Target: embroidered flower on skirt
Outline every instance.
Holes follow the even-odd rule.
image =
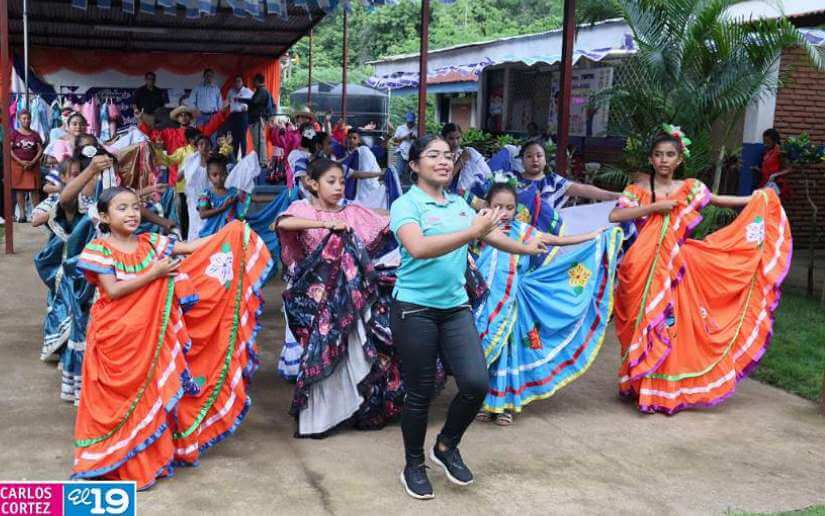
[[[582,293],[592,274],[590,270],[581,263],[577,263],[568,270],[569,284],[577,295]]]
[[[205,272],[206,275],[215,279],[227,288],[228,288],[233,278],[233,257],[231,253],[222,248],[222,252],[216,253],[210,256],[210,263]],[[224,246],[228,246],[228,244],[224,244]]]
[[[746,226],[746,240],[759,246],[761,246],[765,238],[765,227],[763,218],[761,216],[757,216],[754,221]]]

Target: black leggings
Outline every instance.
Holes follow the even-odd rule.
[[[424,462],[424,443],[426,435],[429,408],[434,392],[437,357],[441,357],[456,380],[458,392],[450,405],[445,423],[437,439],[449,447],[456,447],[481,407],[488,389],[488,370],[470,308],[466,305],[448,309],[436,309],[394,300],[391,309],[391,328],[394,341],[399,353],[402,376],[407,390],[401,424],[407,465],[418,465]]]

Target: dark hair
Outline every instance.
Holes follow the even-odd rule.
[[[521,147],[519,151],[518,157],[523,158],[527,151],[528,147],[535,145],[540,147],[544,152],[544,145],[540,140],[536,139],[530,139],[525,142]]]
[[[236,74],[234,78],[235,79],[241,79],[242,82],[245,82],[244,76],[241,74]]]
[[[72,158],[66,159],[59,165],[59,174],[62,176],[67,175],[70,171],[73,164],[77,164],[81,167],[81,161],[73,157]]]
[[[151,76],[154,79],[156,79],[156,75],[155,72],[149,71],[145,73],[144,76],[145,79]]]
[[[684,147],[680,139],[670,133],[662,132],[656,135],[651,143],[649,155],[652,156],[657,146],[664,143],[670,143],[674,145],[680,155],[684,153]],[[650,173],[650,186],[652,203],[656,203],[655,184],[655,170]]]
[[[210,137],[207,136],[201,133],[200,133],[196,140],[195,139],[195,144],[196,146],[203,140],[207,141],[211,149],[211,141]]]
[[[90,144],[96,145],[99,143],[97,139],[93,134],[87,133],[83,133],[76,136],[73,144],[74,146],[74,157],[78,157],[81,149],[81,141],[88,139],[91,142],[95,142]]]
[[[303,122],[298,128],[298,132],[301,136],[301,146],[307,149],[312,149],[314,139],[307,138],[303,136],[303,132],[308,128],[312,128],[314,131],[314,124],[311,122]]]
[[[774,141],[777,145],[781,143],[781,136],[778,130],[774,128],[769,128],[763,132],[763,137],[767,137]]]
[[[409,161],[411,162],[418,161],[423,153],[433,142],[438,141],[446,142],[446,140],[440,135],[427,134],[422,137],[414,140],[409,150]]]
[[[205,68],[203,72],[203,76],[205,77],[207,73],[214,73],[213,69],[209,68]]]
[[[503,192],[507,192],[513,195],[514,199],[517,201],[518,198],[516,189],[509,183],[494,183],[491,187],[486,196],[487,205],[491,204],[492,198],[497,194]]]
[[[348,129],[347,133],[347,137],[348,136],[352,134],[356,134],[360,136],[360,134],[361,134],[359,130],[353,127],[353,128]]]
[[[445,139],[439,135],[427,134],[422,137],[414,140],[409,150],[408,159],[409,162],[415,162],[419,161],[424,151],[435,141],[440,141],[447,143]],[[416,183],[418,179],[418,174],[412,170],[410,173],[410,177],[413,183]]]
[[[307,169],[307,177],[315,181],[320,181],[324,174],[333,169],[337,169],[343,171],[342,165],[335,161],[325,158],[317,158],[309,162]],[[307,189],[317,198],[318,192],[314,191],[311,187],[307,186]]]
[[[99,214],[108,213],[108,209],[111,202],[118,194],[129,192],[137,197],[137,194],[131,189],[124,186],[117,186],[105,189],[99,196],[97,202],[97,210]],[[111,230],[107,224],[101,222],[99,225],[100,230],[107,233]]]
[[[76,164],[80,165],[80,160],[71,157],[66,159],[59,165],[61,173],[67,172],[71,169],[72,165]]]
[[[311,151],[318,152],[323,145],[326,140],[330,138],[329,134],[323,131],[319,131],[313,139],[312,144]]]
[[[259,73],[260,74],[256,74],[253,78],[253,82],[257,84],[260,83],[260,84],[264,84],[265,83],[265,79],[263,75]]]
[[[186,127],[184,134],[187,142],[192,141],[196,142],[198,138],[201,134],[201,131],[195,127]]]
[[[85,118],[80,112],[76,111],[73,111],[68,117],[66,121],[67,128],[73,118],[78,117],[82,120],[84,124],[88,125],[88,121]]]
[[[450,122],[445,124],[442,128],[441,132],[441,136],[445,138],[447,137],[447,135],[453,132],[457,132],[462,133],[461,127],[454,123]]]
[[[223,171],[225,173],[227,173],[228,158],[222,154],[218,152],[213,152],[208,156],[206,164],[207,168],[211,165],[219,166]]]
[[[106,155],[115,158],[111,154],[101,147],[97,139],[93,134],[84,133],[76,136],[73,143],[73,148],[72,159],[80,161],[83,168],[87,167],[91,159],[92,158],[87,157],[82,154],[82,150],[87,145],[82,144],[83,140],[87,140],[89,141],[88,145],[94,146],[97,150],[96,155]]]

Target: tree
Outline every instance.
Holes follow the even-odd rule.
[[[722,163],[727,155],[724,145],[716,156],[711,150],[711,129],[715,123],[722,123],[728,135],[751,101],[776,89],[780,83],[773,79],[772,72],[783,50],[793,47],[803,48],[814,66],[822,68],[823,57],[787,19],[750,21],[729,19],[724,13],[736,0],[614,0],[631,29],[639,51],[627,60],[622,71],[623,82],[605,92],[596,102],[609,100],[615,132],[639,142],[646,142],[665,122],[680,126],[694,140],[690,158],[686,163],[686,176],[696,176],[701,172],[715,170],[712,188],[715,193],[719,187]],[[646,152],[646,145],[637,145],[640,152]]]

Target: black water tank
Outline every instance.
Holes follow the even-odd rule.
[[[361,127],[373,121],[379,129],[385,128],[387,120],[388,98],[387,94],[379,90],[356,84],[347,84],[347,123],[354,127]],[[312,109],[320,119],[325,113],[330,112],[334,123],[340,116],[342,86],[322,83],[312,85]],[[295,91],[290,94],[290,104],[294,107],[306,106],[307,101],[307,87]]]

